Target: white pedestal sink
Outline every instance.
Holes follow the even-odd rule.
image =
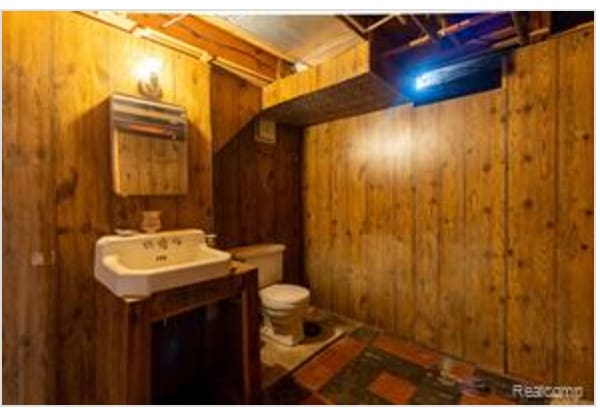
[[[106,286],[115,295],[125,298],[140,298],[149,296],[156,292],[218,278],[229,274],[230,253],[207,247],[204,231],[195,229],[168,231],[149,234],[139,234],[131,236],[104,236],[96,242],[94,275],[96,279]]]

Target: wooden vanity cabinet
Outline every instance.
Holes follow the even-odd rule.
[[[239,403],[254,404],[259,402],[260,388],[260,366],[259,305],[256,268],[242,263],[232,262],[230,274],[225,277],[156,293],[145,299],[124,299],[116,296],[98,282],[96,294],[97,311],[96,324],[97,347],[96,352],[96,399],[99,404],[152,404],[152,324],[213,304],[218,303],[218,313],[215,319],[206,323],[206,340],[199,347],[208,348],[200,352],[208,357],[207,366],[212,371],[205,376],[214,380],[214,385],[226,399],[219,403]]]

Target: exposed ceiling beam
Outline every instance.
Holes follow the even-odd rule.
[[[274,81],[277,77],[280,58],[218,27],[190,15],[168,15],[153,13],[129,13],[128,17],[142,26],[172,37],[205,51],[225,64],[236,67],[267,81]]]
[[[183,13],[179,15],[166,22],[162,25],[162,28],[166,28],[173,24],[174,24],[179,21],[186,17],[189,13]]]
[[[442,30],[446,30],[448,26],[448,24],[447,20],[443,14],[439,14],[441,15],[437,15],[437,18],[440,26]],[[455,47],[461,47],[461,43],[455,35],[451,33],[446,33],[445,36],[450,39],[450,40]]]
[[[348,15],[337,15],[339,16],[335,16],[340,20],[350,29],[356,34],[362,38],[366,40],[367,36],[362,25],[355,20],[352,16]]]
[[[415,23],[415,24],[431,41],[435,42],[439,42],[440,41],[440,37],[437,31],[429,26],[424,22],[421,19],[418,15],[410,15],[411,20]]]
[[[399,15],[395,15],[396,19],[403,25],[407,25],[408,22],[404,16],[397,14]]]
[[[517,33],[519,45],[523,45],[529,43],[529,16],[527,12],[511,12],[511,16],[513,24]]]
[[[365,32],[370,32],[381,26],[391,20],[395,17],[392,13],[380,19],[374,23],[365,28]]]
[[[194,14],[195,18],[205,21],[210,24],[218,27],[262,49],[263,49],[279,58],[292,64],[296,63],[298,59],[284,52],[284,50],[278,48],[262,40],[255,35],[221,17],[217,15],[212,15]]]
[[[495,13],[487,13],[484,14],[465,19],[441,29],[437,31],[437,34],[440,38],[448,35],[457,33],[465,29],[486,22],[499,16]],[[425,35],[406,43],[402,44],[386,51],[382,54],[385,58],[390,58],[403,53],[418,46],[420,46],[432,42],[429,35]]]

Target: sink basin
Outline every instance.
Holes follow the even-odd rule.
[[[204,231],[195,229],[168,231],[148,234],[139,234],[131,236],[104,236],[96,242],[94,275],[96,279],[106,286],[111,292],[120,297],[146,297],[156,292],[218,278],[229,274],[230,253],[207,247]]]

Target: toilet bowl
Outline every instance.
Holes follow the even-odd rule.
[[[237,247],[229,250],[234,258],[243,262],[256,266],[258,270],[259,296],[261,301],[261,312],[264,320],[261,329],[262,335],[287,346],[293,346],[304,340],[303,320],[310,301],[310,293],[308,289],[298,285],[280,283],[283,275],[283,252],[286,246],[279,244],[260,244],[251,246]]]

